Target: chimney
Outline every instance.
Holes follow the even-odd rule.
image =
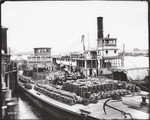
[[[2,50],[4,50],[4,53],[7,54],[7,32],[8,28],[2,26],[1,31],[1,38],[2,42],[1,40],[2,44]]]
[[[97,17],[97,35],[98,39],[101,38],[103,38],[103,17]]]

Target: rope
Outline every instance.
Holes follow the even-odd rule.
[[[124,47],[122,47],[122,46],[117,49],[119,50]]]
[[[139,83],[137,81],[136,84],[137,84],[145,89],[149,91],[150,90]]]
[[[76,46],[74,51],[77,49],[79,49],[79,45],[82,43],[80,41],[77,45],[77,48]]]
[[[78,40],[74,42],[74,43],[70,48],[66,50],[65,54],[72,49],[74,45],[78,42],[79,42],[79,38]]]
[[[134,120],[131,114],[130,113],[126,113],[132,118],[130,119]]]
[[[85,39],[90,48],[91,48],[91,45],[86,38],[85,36]]]
[[[132,63],[135,67],[139,67],[137,66],[131,61],[127,58],[126,59]]]

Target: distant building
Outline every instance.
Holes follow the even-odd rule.
[[[148,56],[148,50],[142,49],[135,48],[137,49],[130,50],[126,50],[124,53],[125,56]],[[123,52],[122,51],[118,54],[122,54]]]

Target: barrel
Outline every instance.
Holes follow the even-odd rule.
[[[8,120],[13,119],[18,119],[18,115],[19,109],[18,111],[19,107],[18,109],[18,103],[13,102],[9,102],[7,105],[7,116]]]
[[[86,96],[86,92],[83,92],[82,95],[83,99],[84,98],[88,97]]]
[[[83,86],[83,91],[86,92],[88,91],[88,87],[87,86]]]
[[[105,88],[104,84],[101,84],[101,90],[105,90]]]
[[[69,91],[69,84],[70,84],[67,80],[66,85],[66,90]]]
[[[101,91],[101,84],[98,84],[97,87],[98,91]]]
[[[73,83],[73,90],[76,94],[77,88],[77,84]]]
[[[111,90],[111,84],[109,83],[107,83],[107,87],[108,85],[107,90]]]
[[[90,85],[88,85],[88,91],[91,92],[92,92],[92,86]]]
[[[17,101],[18,103],[17,98],[7,98],[9,99],[5,99],[5,104],[6,106],[9,102],[13,102],[17,103]]]
[[[93,87],[93,91],[97,92],[97,85],[95,84],[91,87]]]
[[[72,83],[70,81],[69,86],[69,92],[72,92]]]
[[[11,96],[11,90],[7,89],[6,90],[2,90],[2,106],[5,105],[5,99],[11,98],[12,94]]]
[[[87,99],[88,98],[91,96],[91,92],[87,92],[86,95]]]
[[[114,90],[114,83],[110,83],[110,90]]]
[[[7,106],[2,106],[2,118],[5,119],[6,115]]]
[[[81,96],[82,98],[83,87],[79,87],[79,96]]]
[[[115,83],[114,84],[114,89],[115,89],[119,88],[116,86],[119,84]]]
[[[107,90],[108,86],[108,84],[106,82],[104,85],[104,90]]]
[[[74,90],[74,84],[72,82],[70,85],[70,92],[73,92]]]

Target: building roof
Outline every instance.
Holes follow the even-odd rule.
[[[96,40],[115,40],[113,39],[117,40],[117,38],[100,38]]]

